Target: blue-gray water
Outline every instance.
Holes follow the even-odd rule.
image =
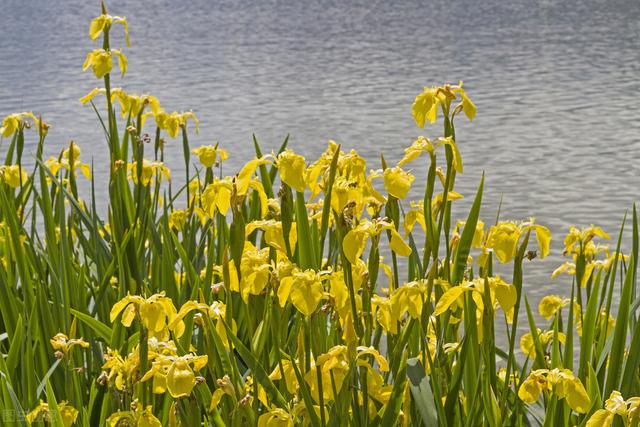
[[[634,0],[590,1],[360,1],[148,1],[116,0],[107,2],[110,13],[128,17],[133,47],[125,50],[129,58],[129,71],[123,81],[114,76],[115,84],[135,92],[149,92],[157,96],[167,111],[193,109],[201,121],[199,134],[192,144],[219,142],[230,151],[229,174],[254,154],[250,136],[254,131],[266,150],[275,149],[287,133],[291,133],[291,147],[311,158],[321,152],[330,138],[365,155],[371,168],[379,168],[378,155],[382,150],[390,163],[399,159],[405,146],[417,135],[440,136],[441,124],[420,131],[411,120],[411,102],[422,86],[462,80],[478,108],[477,121],[458,120],[457,136],[466,171],[458,181],[458,190],[468,197],[460,206],[467,207],[483,170],[487,173],[484,219],[491,223],[500,197],[504,195],[502,218],[522,219],[533,216],[553,230],[553,251],[560,254],[563,236],[569,224],[599,224],[614,235],[625,211],[638,199],[640,144],[640,2]],[[86,53],[99,45],[87,38],[89,20],[100,12],[98,1],[3,0],[0,33],[0,114],[31,109],[53,125],[47,141],[46,154],[55,154],[73,138],[82,147],[84,160],[95,159],[98,185],[106,183],[106,144],[91,107],[79,105],[78,99],[101,82],[80,70]],[[558,255],[528,267],[526,288],[535,301],[545,292],[569,293],[570,280],[549,280],[549,274],[562,260]],[[175,177],[181,176],[181,147],[177,141],[167,144]],[[117,27],[113,47],[126,47]],[[419,199],[422,189],[419,178],[412,195]],[[33,136],[27,150],[34,148]]]

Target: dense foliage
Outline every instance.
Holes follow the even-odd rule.
[[[566,261],[551,276],[570,276],[569,297],[549,295],[540,300],[537,315],[524,294],[523,269],[550,253],[550,230],[532,220],[480,220],[484,177],[464,221],[452,220],[451,203],[464,196],[454,191],[456,176],[464,171],[454,122],[475,119],[476,108],[460,84],[425,88],[415,99],[412,112],[418,127],[443,122],[443,133],[433,139],[418,136],[398,163],[369,171],[363,158],[331,141],[321,157],[311,162],[283,145],[277,153],[264,154],[254,138],[256,157],[230,176],[222,172],[229,153],[218,145],[189,148],[190,126],[199,124],[193,112],[166,112],[154,96],[132,94],[111,85],[115,59],[123,76],[128,66],[124,51],[111,48],[110,33],[124,29],[126,45],[129,41],[127,19],[109,15],[103,5],[102,14],[91,22],[89,36],[103,45],[88,54],[83,67],[104,83],[79,101],[94,108],[107,140],[110,169],[108,188],[96,187],[90,166],[82,162],[80,148],[73,142],[55,158],[42,158],[49,124],[30,112],[6,116],[0,131],[7,145],[5,165],[0,168],[0,358],[0,416],[6,425],[161,426],[232,425],[284,426],[401,425],[451,426],[572,425],[638,425],[640,401],[640,330],[637,326],[636,266],[639,222],[633,209],[631,255],[621,254],[621,234],[615,251],[603,243],[611,238],[600,227],[571,228],[564,240]],[[186,175],[181,184],[163,163],[165,143],[183,145]],[[427,170],[423,201],[405,201],[416,181],[407,166]],[[38,138],[35,167],[23,167],[25,138]],[[106,217],[97,211],[95,199],[106,195],[110,201]],[[87,179],[92,190],[85,201],[78,192],[78,180]],[[513,272],[501,278],[498,270]]]

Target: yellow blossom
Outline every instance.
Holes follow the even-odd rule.
[[[274,408],[259,417],[258,422],[258,427],[294,427],[294,419],[288,412],[283,409],[279,408]]]
[[[85,178],[89,180],[91,179],[91,173],[89,165],[80,162],[80,158],[81,150],[75,142],[71,142],[70,147],[64,150],[59,158],[51,157],[44,163],[53,175],[55,175],[62,169],[75,172],[78,168]]]
[[[416,123],[420,128],[424,127],[426,120],[433,124],[436,120],[438,110],[442,104],[447,111],[452,103],[451,102],[459,98],[460,100],[459,108],[462,109],[469,120],[474,120],[476,112],[476,107],[466,94],[462,86],[462,81],[457,85],[445,85],[441,87],[425,87],[422,93],[417,96],[413,104],[412,109],[413,116]]]
[[[277,292],[279,300],[281,306],[284,307],[287,300],[290,300],[299,311],[306,316],[310,316],[316,309],[322,299],[324,290],[320,273],[310,270],[303,271],[298,269],[294,269],[289,276],[282,279]]]
[[[169,215],[168,221],[169,227],[178,231],[181,231],[188,219],[187,213],[188,214],[186,210],[179,210],[177,209],[172,211]]]
[[[161,129],[166,130],[171,138],[175,138],[178,134],[179,130],[187,125],[187,121],[190,120],[194,121],[196,132],[198,132],[199,121],[193,112],[189,111],[180,113],[176,112],[168,113],[161,109],[153,113],[158,127]]]
[[[603,409],[596,410],[586,423],[586,427],[610,427],[613,423],[614,419],[616,415],[620,416],[623,420],[625,426],[636,426],[640,420],[640,397],[632,397],[625,401],[620,392],[614,390],[606,401]]]
[[[191,393],[195,385],[195,376],[194,369],[196,372],[206,365],[208,359],[207,355],[194,357],[185,356],[180,357],[171,364],[167,372],[166,377],[167,387],[172,397],[177,398],[187,396]]]
[[[284,234],[281,221],[271,220],[259,220],[257,221],[253,221],[247,224],[245,228],[245,233],[247,237],[257,229],[264,231],[264,237],[267,244],[283,253],[287,254],[287,245],[285,241]],[[295,223],[292,223],[288,238],[289,248],[294,248],[297,240],[297,227]]]
[[[539,304],[539,311],[540,315],[544,317],[548,320],[552,318],[559,309],[568,305],[570,301],[566,299],[564,299],[557,295],[547,295],[542,298]]]
[[[66,401],[62,401],[57,403],[58,410],[64,427],[69,427],[75,424],[79,411],[71,406]],[[49,405],[41,400],[40,401],[39,405],[26,415],[26,418],[29,423],[34,423],[41,420],[47,421],[48,423],[52,422]]]
[[[217,162],[221,162],[228,159],[228,153],[224,150],[219,148],[217,144],[214,146],[210,145],[197,147],[191,151],[198,156],[200,162],[204,167],[209,168],[213,167]]]
[[[404,241],[395,228],[393,223],[380,219],[375,219],[371,221],[367,219],[363,219],[357,226],[347,232],[343,240],[343,250],[346,257],[350,263],[355,264],[357,259],[359,259],[364,251],[368,238],[378,236],[384,231],[388,231],[391,235],[390,242],[390,248],[396,253],[401,256],[409,256],[411,253],[411,249]]]
[[[104,31],[110,29],[113,24],[120,24],[124,27],[126,44],[130,47],[129,31],[127,22],[125,17],[113,16],[107,14],[103,14],[91,20],[89,32],[89,36],[91,40],[96,40],[100,35]]]
[[[502,221],[490,228],[487,239],[487,247],[492,249],[499,261],[503,263],[507,263],[515,257],[519,240],[522,235],[529,231],[534,231],[542,259],[549,254],[551,235],[549,229],[543,226],[537,224],[532,220],[522,223],[518,223],[511,221]]]
[[[584,387],[578,378],[576,378],[570,370],[557,368],[552,370],[544,369],[539,369],[531,372],[521,385],[518,392],[519,399],[527,403],[533,403],[537,401],[541,393],[546,392],[555,393],[559,399],[565,399],[567,403],[575,412],[582,413],[586,413],[589,408],[590,400]]]
[[[106,423],[107,427],[133,426],[140,427],[162,427],[162,424],[158,418],[153,414],[151,405],[150,405],[143,409],[141,405],[138,406],[135,410],[127,411],[119,411],[112,414],[107,418]]]
[[[471,281],[467,281],[457,286],[452,286],[441,296],[436,305],[434,315],[438,316],[449,310],[453,310],[459,307],[464,307],[461,299],[465,292],[471,292],[471,296],[476,306],[476,321],[479,326],[478,331],[478,340],[482,341],[483,337],[481,324],[484,310],[485,278],[478,278]],[[512,322],[514,308],[517,298],[517,292],[514,286],[505,282],[499,276],[486,278],[489,288],[489,293],[491,301],[494,306],[500,306],[504,312],[509,322]]]
[[[153,178],[156,176],[170,180],[170,170],[161,162],[147,160],[143,159],[140,178],[139,175],[138,162],[133,162],[128,165],[129,175],[132,180],[135,184],[140,184],[144,186],[149,186]]]
[[[84,348],[89,348],[89,343],[80,338],[81,339],[69,339],[66,335],[62,333],[57,333],[50,341],[50,342],[54,350],[58,351],[62,351],[66,354],[70,351],[72,347],[77,346],[77,345]]]
[[[392,168],[387,168],[384,172],[384,184],[385,188],[390,195],[398,199],[403,199],[406,197],[411,185],[415,179],[413,175],[403,170],[399,167]]]
[[[229,178],[219,179],[215,178],[213,182],[207,186],[202,194],[202,204],[205,211],[212,219],[215,215],[216,211],[225,216],[230,208],[233,185]]]
[[[10,114],[3,119],[2,126],[0,129],[0,134],[6,138],[11,136],[23,126],[30,126],[26,120],[27,118],[32,120],[35,126],[38,128],[39,122],[35,115],[31,112],[24,112],[18,113]]]
[[[177,312],[175,307],[171,299],[164,296],[164,292],[146,298],[136,295],[128,295],[116,303],[112,308],[110,314],[110,321],[114,322],[120,313],[123,312],[121,322],[125,327],[130,327],[137,314],[142,323],[149,331],[152,335],[160,333],[164,331],[168,324],[170,324],[176,316]],[[173,326],[177,336],[181,336],[181,331],[184,330],[184,323],[180,322]]]
[[[28,176],[26,172],[21,165],[10,165],[6,166],[0,166],[0,176],[2,179],[2,181],[12,188],[16,188],[20,187],[26,183]]]
[[[305,176],[306,163],[304,157],[294,153],[292,150],[286,150],[278,155],[277,162],[278,167],[282,181],[297,192],[304,192],[306,187]]]
[[[565,248],[565,255],[581,251],[580,248],[585,247],[596,236],[609,241],[610,236],[599,227],[592,225],[581,230],[576,227],[570,227],[570,231],[564,240]]]
[[[100,49],[96,49],[89,53],[88,53],[83,66],[83,71],[85,71],[91,66],[94,74],[97,78],[101,78],[110,73],[113,67],[113,61],[112,57],[116,56],[123,77],[126,73],[127,67],[127,58],[120,50],[114,49],[108,50]]]
[[[521,338],[520,345],[522,352],[532,359],[536,357],[535,343],[531,332],[527,332]],[[554,330],[544,331],[544,332],[539,329],[537,329],[538,338],[543,349],[546,349],[548,344],[552,342],[555,334]],[[558,341],[563,344],[565,343],[566,337],[564,333],[558,331]]]
[[[400,167],[418,158],[423,152],[427,152],[432,153],[435,149],[434,144],[427,138],[423,136],[419,136],[412,144],[412,145],[404,150],[405,154],[403,158],[398,162],[398,166]]]

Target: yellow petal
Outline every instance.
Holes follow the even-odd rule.
[[[545,257],[549,254],[550,248],[551,235],[550,230],[546,227],[540,225],[536,225],[535,230],[538,247],[541,253],[541,258]]]
[[[462,103],[463,109],[465,114],[470,121],[473,121],[476,115],[477,108],[475,105],[468,97],[464,92],[461,93]]]
[[[107,15],[100,15],[92,20],[90,24],[89,34],[90,40],[96,40],[103,31],[105,26],[107,22]]]
[[[305,176],[305,171],[306,165],[304,157],[296,154],[291,150],[286,150],[278,155],[278,166],[282,182],[283,182],[293,189],[298,192],[304,192],[306,187]]]
[[[435,122],[437,111],[437,104],[438,102],[434,91],[427,89],[422,93],[417,95],[412,106],[412,112],[415,122],[419,127],[423,128],[427,119],[431,123]]]
[[[342,245],[345,256],[351,264],[355,264],[360,257],[364,251],[366,245],[367,239],[367,234],[356,228],[349,231],[344,237]]]
[[[522,384],[518,391],[518,397],[523,401],[527,403],[533,403],[537,401],[542,390],[540,384],[536,380],[536,378],[531,374]]]
[[[391,229],[390,248],[398,255],[407,257],[412,254],[412,250],[408,244],[403,240],[399,234],[395,229]]]
[[[447,290],[441,297],[438,301],[435,308],[434,315],[437,316],[447,311],[468,288],[461,286],[456,286]]]
[[[195,385],[195,375],[189,366],[188,362],[183,359],[177,359],[170,367],[167,373],[167,387],[172,397],[176,398],[181,397],[188,396]]]
[[[586,427],[611,427],[614,418],[614,414],[604,409],[600,409],[593,413],[593,414],[586,423]]]
[[[544,317],[548,320],[553,316],[554,316],[558,309],[562,308],[563,302],[562,298],[556,295],[547,295],[542,298],[538,306],[540,315]]]
[[[585,413],[589,410],[590,401],[589,397],[584,387],[578,378],[572,378],[574,379],[565,380],[566,393],[565,398],[570,407],[575,411],[579,413]]]
[[[105,89],[103,88],[95,88],[88,93],[88,94],[81,98],[80,97],[80,102],[81,104],[85,104],[93,99],[97,94],[101,93],[105,93]]]
[[[294,286],[291,291],[290,298],[295,307],[303,314],[306,316],[310,316],[316,309],[322,298],[323,292],[323,287],[318,281],[309,285],[303,286]]]

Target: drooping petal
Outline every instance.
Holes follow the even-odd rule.
[[[434,315],[437,316],[442,314],[447,311],[468,288],[461,286],[456,286],[447,290],[441,297],[438,301],[435,308]]]

